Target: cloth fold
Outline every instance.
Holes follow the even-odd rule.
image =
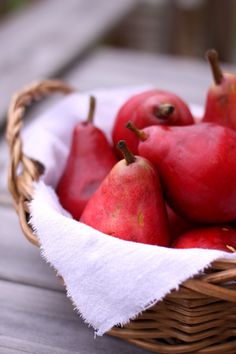
[[[39,118],[24,131],[24,150],[26,154],[42,162],[46,168],[45,174],[38,183],[34,184],[34,196],[30,205],[31,215],[31,223],[40,240],[42,255],[57,271],[64,279],[68,295],[72,300],[76,308],[85,321],[94,327],[98,335],[102,335],[115,325],[126,323],[161,299],[172,290],[177,288],[185,280],[202,271],[218,258],[236,258],[236,254],[231,254],[219,251],[194,249],[184,250],[167,248],[125,241],[106,235],[86,225],[72,219],[69,213],[62,208],[54,191],[62,172],[69,152],[71,136],[74,125],[80,120],[85,119],[88,109],[88,94],[80,94],[76,93],[69,96]],[[146,87],[103,90],[97,90],[91,93],[97,98],[97,107],[95,119],[95,124],[103,129],[111,140],[111,130],[117,112],[120,106],[129,96],[148,88]],[[194,107],[195,116],[201,116],[201,108]]]

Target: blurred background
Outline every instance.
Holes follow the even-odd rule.
[[[229,0],[226,1],[218,0],[142,0],[130,16],[123,21],[122,25],[112,32],[110,39],[110,44],[152,52],[183,56],[189,56],[202,58],[206,49],[213,47],[219,51],[221,60],[226,61],[234,61],[236,55],[234,46],[235,40],[235,20],[236,2]]]
[[[236,2],[232,0],[223,1],[219,0],[140,0],[130,13],[127,14],[123,19],[108,35],[106,42],[115,46],[132,48],[144,51],[165,53],[169,54],[202,57],[205,50],[211,46],[215,47],[220,51],[222,60],[227,61],[235,61],[236,51],[234,47],[236,32],[235,22],[236,18]],[[0,0],[0,18],[2,22],[8,19],[13,13],[30,6],[34,5],[38,2],[50,3],[50,0]],[[95,11],[93,4],[98,7],[100,2],[86,1],[91,3],[91,11]],[[57,0],[58,7],[64,0]],[[65,1],[70,4],[70,0]]]

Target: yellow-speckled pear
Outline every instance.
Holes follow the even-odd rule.
[[[118,147],[124,155],[124,159],[118,162],[113,168],[92,197],[85,208],[80,221],[104,233],[121,239],[149,244],[164,246],[168,246],[169,240],[166,211],[158,175],[152,164],[146,159],[132,154],[127,147],[125,141],[119,141]]]

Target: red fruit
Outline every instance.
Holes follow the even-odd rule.
[[[190,229],[194,227],[194,225],[187,220],[182,217],[176,213],[166,204],[166,207],[169,225],[170,235],[172,241],[174,241],[177,237],[185,232]]]
[[[166,91],[156,90],[150,90],[136,95],[130,98],[120,109],[117,115],[112,135],[114,144],[116,145],[120,139],[125,139],[128,145],[135,155],[137,152],[138,140],[136,136],[129,132],[125,127],[126,123],[130,120],[140,129],[152,125],[185,125],[194,124],[193,117],[188,107],[179,97],[172,93]]]
[[[190,248],[194,248],[213,249],[220,250],[228,252],[235,252],[236,244],[236,230],[229,227],[225,227],[220,226],[216,227],[201,228],[189,231],[183,234],[176,239],[172,246],[172,247],[185,249]]]
[[[158,169],[161,179],[168,204],[180,215],[192,221],[206,223],[221,223],[231,221],[236,219],[236,185],[235,181],[236,169],[236,132],[230,129],[211,123],[202,123],[202,124],[180,127],[154,126],[145,128],[141,131],[135,132],[145,141],[140,141],[138,148],[140,155],[151,161]]]
[[[98,189],[88,202],[81,217],[80,221],[104,233],[124,240],[164,246],[168,246],[169,242],[168,226],[165,205],[163,199],[158,175],[151,163],[142,157],[134,156],[128,149],[124,141],[120,141],[119,146],[125,157],[115,165]]]
[[[236,131],[236,75],[229,73],[224,73],[222,72],[218,62],[218,56],[217,52],[213,50],[209,50],[207,53],[207,57],[210,63],[213,74],[214,79],[214,83],[209,89],[206,102],[205,113],[203,119],[204,122],[213,122],[230,128]]]
[[[89,199],[97,189],[102,181],[117,161],[112,148],[109,144],[103,132],[92,124],[92,119],[94,108],[94,102],[91,100],[90,112],[87,121],[78,123],[74,129],[71,148],[65,169],[57,187],[57,192],[62,206],[70,212],[75,219],[79,220],[82,212]]]

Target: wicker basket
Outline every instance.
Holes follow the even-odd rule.
[[[108,334],[121,338],[129,342],[156,353],[223,353],[236,353],[236,261],[222,259],[213,263],[211,268],[199,276],[184,282],[177,291],[173,291],[161,301],[124,327],[114,327]],[[10,151],[9,180],[9,189],[13,197],[15,207],[18,214],[22,229],[27,239],[35,245],[39,245],[37,237],[32,231],[28,223],[29,213],[27,203],[31,200],[32,190],[32,182],[38,179],[43,170],[42,164],[29,158],[23,154],[20,133],[27,106],[41,98],[55,92],[60,92],[66,94],[73,92],[71,88],[62,82],[51,80],[34,83],[13,97],[9,109],[7,129],[7,139]]]

